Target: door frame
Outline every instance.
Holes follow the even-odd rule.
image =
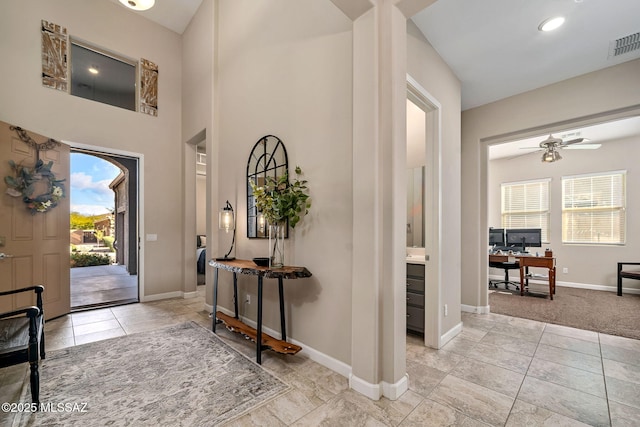
[[[441,179],[441,105],[432,95],[413,78],[407,73],[407,98],[425,112],[425,155],[426,153],[424,194],[425,206],[424,224],[425,234],[425,253],[426,257],[425,266],[425,314],[424,345],[438,350],[442,346],[441,331],[441,315],[440,311],[441,303],[441,246],[442,242],[440,225],[441,221],[441,202],[442,197],[440,185]]]
[[[98,154],[129,157],[137,160],[138,164],[137,173],[137,185],[138,189],[137,194],[137,217],[138,232],[136,238],[138,245],[138,272],[138,288],[139,302],[145,302],[145,286],[144,273],[145,269],[144,260],[144,239],[140,238],[144,235],[144,155],[140,153],[104,147],[96,146],[68,141],[63,141],[71,147],[71,152],[78,150],[87,151],[87,154],[96,153]]]

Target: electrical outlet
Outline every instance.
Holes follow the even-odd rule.
[[[448,316],[448,305],[446,304],[444,304],[444,315],[447,316]]]
[[[564,267],[563,270],[563,274],[567,274],[569,273],[569,269],[566,267]]]
[[[245,303],[249,304],[251,303],[251,299],[250,294],[246,294],[245,301]]]

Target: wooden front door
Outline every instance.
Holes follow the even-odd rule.
[[[69,208],[69,174],[70,150],[68,145],[51,143],[48,138],[29,131],[22,135],[9,124],[0,121],[0,253],[7,254],[5,258],[0,258],[0,291],[8,290],[41,284],[46,288],[43,295],[45,315],[47,319],[54,318],[70,312]],[[32,199],[44,195],[44,199],[40,200],[57,202],[57,206],[48,208],[36,203],[25,203],[23,195],[7,194],[8,189],[12,192],[6,177],[15,178],[17,172],[10,166],[10,161],[27,168],[34,179]],[[64,180],[61,184],[64,196],[60,199],[48,196],[52,193],[50,182],[46,172],[38,176],[33,174],[38,156],[46,165],[53,161],[51,169],[55,180]],[[0,312],[34,304],[33,293],[0,298]],[[38,213],[37,208],[45,210]],[[35,212],[29,206],[36,208]]]

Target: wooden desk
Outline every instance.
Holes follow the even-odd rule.
[[[284,307],[283,279],[293,279],[309,277],[313,275],[304,267],[285,266],[281,268],[274,269],[258,266],[252,261],[238,259],[226,261],[220,261],[211,259],[208,264],[215,268],[214,278],[213,311],[212,330],[215,334],[217,320],[222,321],[229,330],[243,334],[256,343],[256,362],[261,365],[261,354],[264,349],[269,349],[286,354],[294,354],[301,350],[299,346],[286,342],[286,331]],[[281,339],[279,340],[262,332],[262,314],[263,278],[278,278],[281,329]],[[258,279],[257,329],[252,328],[239,320],[238,313],[237,278],[237,274],[255,275]],[[235,317],[233,318],[217,310],[218,273],[220,269],[231,271],[233,275]]]
[[[553,300],[553,295],[555,294],[556,266],[556,259],[552,257],[538,257],[527,255],[505,255],[489,254],[489,262],[508,262],[509,258],[515,258],[519,265],[520,271],[520,289],[521,295],[524,295],[524,288],[526,283],[528,283],[526,276],[529,267],[534,267],[547,268],[549,271],[549,278],[548,276],[549,285],[550,299]]]

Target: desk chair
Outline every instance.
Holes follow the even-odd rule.
[[[517,261],[513,263],[507,262],[489,262],[489,267],[504,269],[505,273],[504,280],[499,281],[491,280],[489,282],[489,287],[493,287],[497,288],[499,284],[504,284],[506,289],[508,290],[510,284],[515,286],[516,291],[520,289],[518,282],[514,282],[509,280],[509,270],[519,270],[519,264]]]

